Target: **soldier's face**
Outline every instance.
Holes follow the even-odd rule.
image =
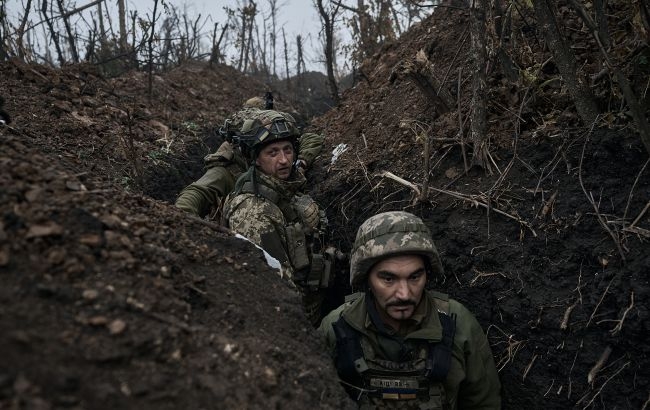
[[[368,277],[370,289],[374,296],[377,309],[383,321],[395,329],[399,329],[401,321],[411,318],[422,297],[426,282],[426,272],[423,258],[417,255],[401,255],[384,259],[373,266]]]
[[[263,148],[257,157],[256,164],[265,174],[273,176],[279,179],[286,180],[290,176],[294,159],[294,154],[293,145],[288,141],[280,141],[269,144]]]

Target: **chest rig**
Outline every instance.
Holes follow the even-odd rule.
[[[255,184],[248,180],[242,185],[240,193],[251,193],[264,198],[275,204],[285,217],[285,230],[287,238],[287,250],[291,265],[294,270],[292,281],[305,289],[314,291],[319,289],[328,287],[333,277],[334,249],[324,248],[324,237],[327,220],[324,211],[320,210],[316,202],[307,195],[297,195],[290,199],[285,198],[271,188],[261,184]]]
[[[436,300],[437,305],[443,308],[437,312],[442,328],[442,339],[436,342],[421,340],[417,340],[408,354],[398,361],[385,360],[377,357],[377,353],[366,338],[341,317],[333,326],[336,337],[336,353],[335,364],[342,383],[351,397],[357,400],[361,409],[420,409],[443,410],[449,408],[443,384],[450,369],[452,347],[456,328],[455,315],[448,315],[448,300]]]

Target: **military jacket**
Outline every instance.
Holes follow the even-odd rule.
[[[220,211],[224,199],[233,189],[236,181],[241,174],[248,168],[249,164],[239,148],[228,142],[224,142],[215,153],[211,153],[204,158],[206,170],[202,177],[182,190],[175,203],[177,207],[201,217],[205,216],[212,210]],[[304,161],[308,167],[312,165],[316,158],[321,152],[324,139],[322,135],[311,133],[305,133],[299,138],[298,159]]]
[[[442,383],[442,393],[435,399],[442,402],[436,407],[430,407],[431,403],[419,403],[415,400],[387,400],[381,401],[373,400],[363,393],[356,397],[361,408],[432,408],[470,410],[497,410],[501,408],[500,384],[491,351],[486,337],[474,316],[459,302],[449,298],[446,309],[449,315],[456,315],[456,328],[452,348],[451,364],[447,376]],[[340,317],[359,333],[363,347],[364,357],[371,360],[381,360],[396,361],[401,353],[397,351],[395,344],[387,343],[379,334],[368,314],[364,295],[353,301],[346,303],[328,314],[321,323],[319,331],[326,340],[332,354],[336,355],[336,337],[332,326]],[[442,337],[442,328],[438,312],[441,308],[440,303],[432,294],[426,293],[413,315],[399,335],[405,343],[416,347],[424,343],[439,342]]]
[[[303,175],[295,171],[287,181],[263,174],[253,166],[237,182],[238,188],[228,197],[224,210],[224,224],[263,248],[272,256],[280,261],[283,267],[283,274],[293,279],[296,273],[309,268],[310,262],[309,250],[307,246],[307,236],[309,230],[296,206],[299,199],[304,196],[301,191],[306,181]],[[249,185],[254,179],[256,186]],[[241,189],[248,185],[249,189]]]

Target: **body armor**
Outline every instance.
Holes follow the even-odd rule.
[[[419,341],[408,359],[397,362],[378,358],[370,343],[342,317],[333,325],[336,338],[336,355],[335,364],[340,378],[349,395],[357,400],[361,409],[420,409],[443,410],[449,408],[443,383],[449,371],[451,360],[451,352],[455,331],[455,315],[450,316],[445,312],[438,312],[442,329],[442,339],[436,342]]]

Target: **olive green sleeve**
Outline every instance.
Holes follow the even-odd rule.
[[[336,342],[336,338],[335,333],[332,325],[338,321],[346,305],[347,304],[343,304],[325,316],[322,320],[317,330],[318,333],[325,342],[328,348],[329,353],[333,357],[335,354]]]
[[[457,313],[457,328],[454,343],[463,350],[465,365],[465,379],[461,382],[458,394],[458,408],[468,410],[501,410],[501,387],[493,356],[487,338],[480,325],[472,313],[461,304],[450,299],[450,311]]]
[[[298,158],[304,160],[307,164],[308,167],[311,166],[322,150],[324,141],[324,136],[318,134],[312,133],[306,133],[301,136],[299,143],[299,149]]]
[[[225,167],[213,167],[208,169],[200,179],[186,187],[179,195],[175,203],[177,207],[200,217],[205,216],[210,210],[212,206],[218,207],[227,194],[231,192],[234,187],[234,179],[232,174]]]

